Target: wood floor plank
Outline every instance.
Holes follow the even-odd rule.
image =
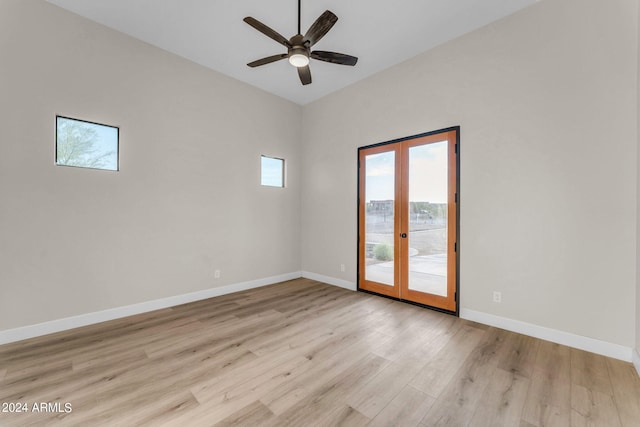
[[[207,318],[213,318],[217,316],[222,317],[228,316],[233,313],[233,310],[241,306],[237,301],[223,301],[216,298],[216,302],[212,303],[211,299],[207,299],[172,307],[173,312],[180,316],[187,316],[195,318],[199,320],[201,316]]]
[[[621,426],[620,419],[616,406],[611,395],[597,391],[588,389],[579,385],[573,385],[571,396],[572,407],[571,416],[571,425],[575,427],[595,427],[599,426],[616,427]],[[636,422],[640,422],[639,418]]]
[[[423,359],[417,358],[405,360],[401,363],[397,362],[393,362],[374,377],[368,382],[364,384],[348,396],[346,402],[351,407],[371,419],[377,416],[379,412],[393,400],[396,396],[411,380],[427,361]]]
[[[613,390],[610,379],[606,362],[606,358],[603,356],[577,349],[571,349],[571,380],[572,384],[580,385],[590,390],[596,391],[613,396]]]
[[[518,370],[512,370],[506,371],[498,367],[494,372],[489,384],[483,392],[479,402],[477,408],[470,421],[470,425],[477,427],[508,427],[520,425],[522,412],[525,402],[530,380],[519,373]],[[514,363],[518,363],[520,357],[516,356]]]
[[[203,345],[224,346],[228,345],[229,339],[235,339],[246,334],[258,335],[261,331],[264,325],[268,325],[273,321],[282,319],[282,314],[274,310],[267,310],[246,318],[243,321],[239,319],[227,319],[224,323],[213,325],[207,334],[203,334],[201,330],[183,334],[165,342],[156,342],[144,345],[145,351],[149,357],[153,358],[192,350],[192,349]]]
[[[287,297],[293,294],[298,294],[312,292],[321,289],[327,289],[323,283],[309,279],[301,278],[263,287],[256,288],[239,293],[227,295],[222,297],[236,302],[241,305],[253,304],[256,302],[267,301],[271,301],[275,298],[282,297]]]
[[[389,309],[377,311],[371,317],[370,321],[375,324],[378,331],[393,336],[408,330],[413,325],[416,323],[412,318],[417,312],[418,308],[413,306],[411,309],[394,311],[390,309],[403,303],[397,301],[387,300]]]
[[[71,357],[72,370],[77,371],[85,371],[93,369],[97,369],[104,366],[108,367],[117,364],[127,364],[131,362],[131,360],[148,359],[147,354],[140,348],[135,346],[127,349],[115,348],[95,353],[85,353],[76,358],[77,357]]]
[[[12,358],[21,359],[35,355],[39,357],[44,356],[43,349],[57,352],[61,350],[65,351],[84,346],[88,343],[94,343],[102,340],[125,335],[130,332],[131,328],[144,329],[154,322],[165,322],[172,316],[173,310],[169,308],[133,316],[135,321],[130,317],[119,319],[42,336],[0,346],[0,362],[10,362]]]
[[[18,393],[3,399],[12,400],[20,400],[28,397],[34,401],[44,401],[57,400],[61,395],[68,399],[81,397],[89,388],[93,394],[112,387],[118,383],[118,379],[138,369],[147,367],[149,361],[145,354],[139,350],[135,352],[129,352],[123,357],[119,358],[111,365],[97,365],[79,372],[71,369],[60,371],[55,370],[34,380],[28,377],[13,383],[8,388]]]
[[[570,348],[546,341],[541,341],[536,358],[529,388],[523,410],[522,419],[531,425],[539,427],[548,426],[566,426],[570,424],[571,406],[571,367]]]
[[[411,358],[422,349],[429,340],[432,335],[432,330],[425,327],[414,327],[411,329],[392,336],[392,338],[385,343],[380,345],[373,353],[388,360],[399,361],[405,358]]]
[[[280,283],[0,346],[0,400],[72,404],[72,413],[36,412],[21,414],[0,413],[0,426],[127,426],[132,425],[203,426],[220,425],[276,427],[287,426],[433,425],[476,426],[512,425],[529,427],[601,424],[616,417],[622,427],[636,427],[640,414],[640,380],[632,365],[368,294],[353,292],[307,279],[299,279]],[[410,384],[429,390],[431,396]]]
[[[116,418],[121,414],[125,415],[129,412],[136,413],[134,403],[141,407],[148,406],[156,407],[162,402],[164,406],[159,409],[164,412],[165,406],[174,407],[176,402],[169,398],[174,394],[180,396],[190,402],[189,396],[193,397],[188,389],[203,380],[218,375],[222,375],[234,368],[250,362],[256,355],[246,353],[229,355],[225,354],[226,360],[221,357],[204,360],[190,369],[191,364],[183,361],[155,359],[150,361],[145,365],[132,369],[118,376],[105,378],[94,384],[79,389],[77,393],[89,393],[100,403],[96,407],[86,408],[80,407],[75,411],[73,422],[83,422],[86,426],[97,420]],[[75,392],[68,392],[67,396],[75,402],[79,401]],[[254,356],[248,359],[244,354]]]
[[[298,305],[293,310],[287,311],[282,311],[288,320],[298,320],[305,319],[315,321],[323,320],[330,323],[339,322],[343,322],[340,317],[343,316],[349,316],[353,309],[359,310],[360,301],[352,294],[341,292],[334,293],[327,299],[315,301],[315,299],[306,306]]]
[[[190,352],[194,345],[198,347],[221,345],[228,345],[230,339],[234,345],[243,345],[249,348],[255,348],[259,354],[276,349],[285,344],[296,346],[308,338],[301,335],[304,328],[311,329],[311,324],[305,326],[304,322],[319,315],[319,309],[284,315],[270,307],[262,307],[263,310],[252,315],[241,318],[235,318],[224,322],[221,326],[219,322],[212,326],[215,332],[207,335],[201,334],[197,337],[187,336],[181,337],[178,343],[157,349],[145,348],[151,357],[170,352]],[[284,342],[290,338],[288,334],[294,335],[297,331],[299,341]],[[314,305],[317,297],[313,297]],[[258,346],[264,344],[263,349]]]
[[[90,358],[110,352],[115,354],[120,350],[156,341],[166,340],[169,336],[178,335],[184,332],[183,327],[192,328],[193,320],[189,318],[181,319],[176,319],[170,310],[165,321],[156,317],[143,319],[141,327],[135,327],[127,324],[118,328],[120,335],[116,333],[103,331],[104,326],[100,326],[101,331],[96,334],[88,334],[83,327],[79,338],[75,338],[66,336],[62,343],[57,340],[52,344],[52,348],[42,351],[37,345],[25,350],[25,355],[16,357],[8,361],[8,376],[14,377],[14,372],[27,371],[40,368],[44,365],[49,366],[68,363],[70,359],[79,360],[85,357]],[[68,342],[68,347],[64,348],[64,342]]]
[[[204,402],[208,398],[220,394],[236,385],[240,385],[262,375],[266,372],[277,369],[281,366],[287,364],[293,360],[308,360],[292,352],[282,351],[277,354],[269,357],[256,357],[248,363],[242,365],[223,374],[208,378],[191,387],[190,390],[200,402]]]
[[[251,404],[230,415],[223,420],[215,424],[215,427],[225,427],[248,426],[258,426],[275,421],[275,415],[263,404],[259,401],[256,401]]]
[[[418,426],[423,418],[424,418],[435,401],[434,398],[419,390],[409,385],[407,385],[396,395],[394,399],[379,412],[369,425],[369,427],[409,427]]]
[[[101,413],[100,416],[105,421],[105,425],[123,426],[127,425],[134,426],[155,426],[161,423],[173,423],[178,426],[177,421],[182,415],[198,407],[199,403],[190,393],[182,391],[153,400],[141,399],[134,399],[111,409],[110,411]],[[65,418],[70,422],[70,426],[78,425],[73,417],[69,416]],[[60,423],[60,427],[64,427],[66,423]]]
[[[331,299],[336,297],[334,290],[323,287],[316,287],[297,292],[284,295],[273,296],[242,305],[240,308],[236,308],[233,312],[234,315],[240,318],[253,315],[257,311],[261,311],[265,309],[279,311],[279,310],[286,311],[287,307],[300,307],[300,301],[310,298],[310,302],[316,302],[319,300]]]
[[[49,366],[43,365],[37,368],[23,369],[14,373],[6,375],[1,384],[0,393],[0,401],[4,402],[21,400],[33,390],[52,383],[63,383],[72,370],[72,365],[71,361],[64,361],[64,363],[57,363]]]
[[[463,364],[471,352],[475,349],[485,333],[485,331],[467,326],[463,326],[458,331],[449,341],[424,367],[413,379],[410,383],[412,386],[430,395],[435,398],[439,397],[443,389],[447,387],[453,377]]]
[[[336,404],[320,417],[313,422],[313,427],[363,427],[369,425],[371,420],[353,408],[347,405],[342,405]]]
[[[498,364],[498,368],[502,369],[509,372],[515,373],[526,378],[531,378],[535,364],[535,360],[540,342],[538,339],[515,333],[510,333],[507,340],[508,351],[505,352]]]
[[[620,417],[621,423],[624,427],[632,427],[638,424],[640,419],[640,378],[635,370],[634,366],[630,363],[608,358],[607,363],[608,371],[613,385],[614,399]]]
[[[341,377],[360,360],[363,354],[367,354],[370,349],[379,340],[387,337],[373,329],[368,331],[349,334],[344,337],[339,337],[328,346],[321,349],[316,349],[302,353],[314,364],[311,369],[296,380],[283,384],[275,389],[268,395],[260,399],[266,405],[277,415],[282,414],[309,396],[326,386],[326,384]],[[336,344],[343,344],[342,349]]]
[[[368,381],[389,364],[388,360],[372,354],[368,354],[352,361],[352,366],[342,374],[327,381],[321,388],[317,389],[283,413],[278,416],[278,426],[297,426],[304,425],[311,420],[323,420],[336,405],[342,406],[345,399],[352,391]]]
[[[314,326],[310,322],[304,321],[297,322],[294,321],[283,324],[278,330],[271,334],[263,334],[257,335],[245,341],[243,345],[258,355],[263,355],[286,346],[292,347],[299,347],[319,336],[325,335],[331,330],[323,325]]]
[[[310,361],[304,357],[298,356],[275,367],[264,367],[263,373],[254,375],[245,382],[215,389],[200,390],[196,397],[199,403],[206,405],[192,411],[184,417],[184,423],[190,422],[194,418],[206,420],[209,425],[219,422],[257,401],[280,384],[297,377],[310,368]]]
[[[484,334],[481,341],[468,357],[447,386],[438,397],[421,423],[430,426],[453,425],[468,425],[482,398],[482,394],[489,384],[498,369],[497,364],[505,348],[504,344],[507,331],[490,328]]]

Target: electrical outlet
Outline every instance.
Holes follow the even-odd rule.
[[[345,272],[345,264],[341,264],[340,266],[340,270],[341,272]]]
[[[221,271],[219,270],[215,270],[214,273],[214,277],[215,279],[219,279],[221,275]]]
[[[501,292],[497,291],[493,291],[493,302],[496,303],[501,303]]]

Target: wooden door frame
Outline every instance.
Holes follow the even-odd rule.
[[[357,291],[371,293],[408,303],[459,316],[460,298],[459,280],[460,258],[460,126],[455,126],[370,145],[358,148],[357,210],[358,222],[357,253],[357,278],[356,285]],[[455,143],[450,145],[450,154],[454,154],[454,158],[449,160],[449,182],[455,180],[455,191],[449,191],[449,215],[455,214],[455,227],[449,227],[448,234],[448,240],[454,242],[447,251],[454,251],[455,266],[448,266],[448,275],[454,274],[454,298],[455,306],[451,310],[441,308],[418,302],[400,299],[400,295],[391,294],[383,289],[379,292],[360,288],[361,276],[364,272],[364,258],[365,242],[360,241],[362,235],[364,239],[365,225],[362,219],[361,186],[365,178],[365,169],[362,164],[362,151],[381,147],[380,152],[389,151],[386,146],[410,140],[428,140],[435,135],[441,135],[454,132]],[[401,203],[406,202],[397,196],[394,202],[395,211],[394,220],[394,230],[399,229],[398,224],[401,219]],[[394,256],[398,257],[400,250],[400,245],[398,233],[394,233]],[[406,162],[405,155],[398,156],[400,150],[396,149],[396,168],[400,162]],[[394,278],[398,289],[401,285],[398,278],[400,268],[394,268]],[[399,194],[398,188],[401,184],[400,180],[396,180],[396,194]],[[409,172],[405,164],[402,179],[407,179],[403,176]]]
[[[363,162],[365,149],[368,155],[394,151],[395,155],[394,160],[395,169],[394,174],[400,169],[402,158],[399,146],[391,150],[388,147],[389,143],[366,147],[362,147],[358,149],[358,163],[359,167],[358,176],[358,183],[364,182],[365,176],[365,168],[360,166]],[[366,285],[375,293],[398,299],[400,298],[400,269],[395,267],[395,261],[394,262],[394,286],[392,287],[371,282]],[[397,178],[394,183],[394,231],[400,228],[401,214],[401,202],[400,197],[396,197],[400,192],[402,181]],[[360,194],[360,184],[358,187],[358,236],[364,236],[365,232],[365,222],[360,220],[361,213]],[[400,259],[400,237],[394,232],[394,260]],[[360,291],[360,282],[359,278],[360,272],[365,270],[364,260],[365,256],[358,256],[358,276],[357,287]],[[358,243],[358,254],[366,250],[366,242]]]

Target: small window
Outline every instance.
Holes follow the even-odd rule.
[[[261,156],[261,183],[263,186],[284,187],[284,159],[265,156]]]
[[[57,115],[56,120],[56,165],[108,170],[117,171],[119,166],[118,161],[119,129],[116,127],[69,118]]]

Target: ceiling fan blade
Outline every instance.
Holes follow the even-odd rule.
[[[309,57],[319,60],[336,64],[352,66],[356,65],[358,58],[356,57],[340,53],[325,51],[312,51]]]
[[[279,43],[287,47],[291,47],[291,45],[287,39],[283,36],[274,30],[254,18],[250,17],[246,17],[242,20],[250,25],[265,35],[269,37]]]
[[[249,67],[256,67],[278,61],[285,58],[289,55],[285,53],[285,54],[274,55],[272,56],[267,57],[251,62],[247,64]]]
[[[326,10],[311,26],[307,32],[304,36],[304,40],[309,42],[309,46],[312,46],[318,42],[333,26],[337,21],[338,17],[330,11]]]
[[[300,79],[303,85],[307,85],[311,83],[312,81],[310,70],[309,66],[305,66],[303,67],[299,67],[297,68]]]

